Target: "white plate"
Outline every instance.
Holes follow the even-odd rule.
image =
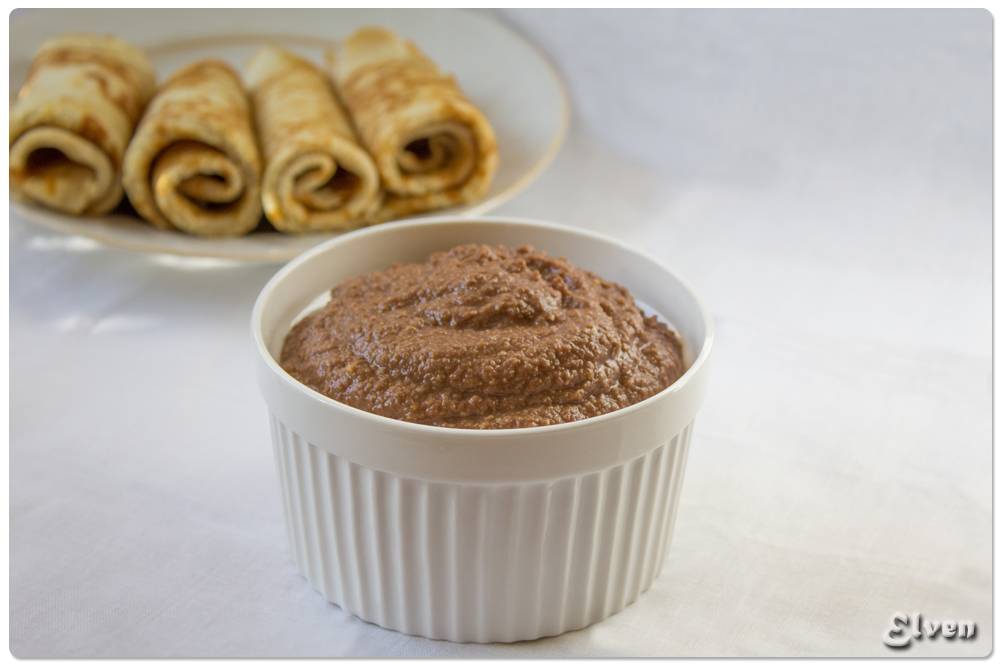
[[[565,136],[569,114],[568,98],[556,71],[536,48],[485,12],[432,10],[15,10],[10,22],[11,82],[13,94],[23,81],[35,51],[44,39],[67,31],[117,34],[146,49],[161,78],[193,60],[216,56],[240,68],[267,41],[275,41],[319,62],[325,45],[363,25],[384,25],[413,40],[446,71],[454,73],[469,97],[484,111],[496,131],[500,153],[500,166],[490,191],[483,201],[447,213],[480,214],[506,201],[539,175],[556,154]],[[287,235],[262,230],[237,239],[205,239],[152,228],[132,214],[116,214],[95,218],[77,218],[12,201],[11,206],[17,216],[63,232],[85,236],[110,245],[138,251],[250,261],[278,262],[287,260],[335,234]]]

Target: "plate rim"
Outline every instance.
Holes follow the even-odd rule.
[[[88,218],[81,216],[71,216],[8,196],[11,215],[52,230],[93,240],[106,246],[137,253],[230,260],[245,263],[276,263],[289,261],[310,248],[293,249],[273,248],[266,250],[237,250],[230,253],[221,249],[170,248],[151,240],[122,237],[107,229],[106,225],[86,225]],[[459,12],[486,18],[537,55],[555,82],[560,102],[559,122],[555,133],[542,155],[533,165],[506,188],[479,202],[458,208],[440,209],[379,224],[388,224],[435,215],[449,215],[459,217],[469,217],[482,215],[508,202],[538,178],[555,159],[566,140],[572,116],[572,105],[566,82],[549,53],[508,22],[493,14],[476,12],[463,8]],[[251,32],[237,33],[219,33],[219,37],[243,35],[252,36]],[[317,244],[336,236],[325,233],[317,233],[322,235]],[[162,47],[155,45],[150,48],[154,51]],[[156,230],[161,233],[174,233],[169,231]]]

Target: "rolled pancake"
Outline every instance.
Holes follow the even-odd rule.
[[[12,197],[74,215],[98,215],[108,212],[118,204],[123,194],[121,172],[122,158],[139,117],[155,89],[155,72],[142,51],[119,39],[108,36],[77,34],[62,36],[45,42],[34,58],[25,83],[19,92],[10,112],[9,172]]]
[[[246,75],[254,110],[257,130],[265,165],[261,189],[264,212],[270,222],[280,231],[293,232],[343,230],[362,226],[378,206],[380,197],[378,173],[371,158],[360,145],[348,118],[336,99],[327,76],[313,64],[278,47],[268,46],[257,53],[250,63]]]
[[[493,130],[486,118],[464,95],[453,77],[442,74],[434,63],[411,43],[383,28],[362,28],[327,52],[327,59],[338,93],[350,113],[359,135],[375,161],[385,194],[383,205],[375,216],[378,221],[479,200],[487,193],[498,163],[497,147]]]
[[[259,192],[260,162],[254,134],[249,100],[237,74],[222,61],[204,60],[190,65],[175,73],[158,91],[147,109],[125,154],[123,179],[128,197],[140,215],[155,226],[165,229],[174,228],[200,236],[233,236],[245,234],[258,225],[261,215]]]

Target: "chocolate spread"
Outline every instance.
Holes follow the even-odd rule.
[[[348,280],[334,287],[328,304],[297,322],[284,342],[281,364],[293,377],[333,399],[376,414],[412,422],[449,427],[490,429],[538,426],[574,421],[614,411],[652,396],[674,382],[684,371],[679,337],[655,316],[644,316],[626,288],[529,247],[463,245],[432,255],[425,263],[396,265]]]

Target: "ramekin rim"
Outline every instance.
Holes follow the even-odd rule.
[[[514,216],[510,217],[493,215],[467,216],[442,215],[394,222],[358,229],[321,243],[290,260],[269,279],[256,298],[251,316],[251,328],[256,350],[268,368],[281,380],[310,399],[332,409],[391,428],[423,434],[451,438],[476,438],[487,439],[516,436],[530,437],[590,427],[601,423],[624,418],[681,391],[706,363],[714,344],[714,323],[700,297],[687,280],[644,251],[605,234],[564,224]],[[614,411],[579,420],[539,426],[501,429],[479,429],[447,427],[409,422],[369,412],[332,399],[304,384],[285,371],[270,352],[263,338],[262,313],[272,292],[283,280],[311,258],[324,252],[332,245],[363,236],[389,233],[404,228],[457,223],[492,223],[551,229],[581,236],[612,245],[645,258],[673,277],[689,295],[697,307],[705,332],[704,341],[698,354],[691,364],[675,382],[652,396]]]

